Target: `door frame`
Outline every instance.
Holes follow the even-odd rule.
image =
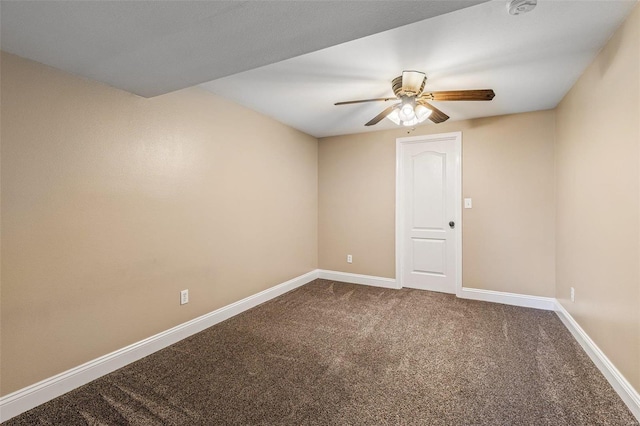
[[[454,220],[458,225],[454,230],[454,238],[456,246],[456,266],[455,293],[457,297],[461,297],[462,291],[462,174],[461,156],[462,144],[462,131],[447,133],[396,138],[396,199],[395,218],[396,282],[397,288],[402,288],[402,267],[405,254],[403,251],[401,237],[403,226],[404,209],[403,205],[404,197],[402,184],[403,180],[402,159],[402,147],[411,144],[427,142],[448,142],[453,143],[456,169],[454,173],[455,177],[454,188],[455,203],[454,212]]]

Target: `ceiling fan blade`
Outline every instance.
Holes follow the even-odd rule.
[[[397,108],[400,103],[391,106],[387,108],[364,125],[367,126],[371,126],[376,124],[382,120],[390,114],[393,110]]]
[[[418,100],[418,102],[417,103],[424,106],[432,111],[428,118],[433,122],[437,124],[445,121],[449,119],[449,116],[444,113],[432,105],[422,100]]]
[[[390,97],[386,98],[379,98],[360,100],[338,102],[333,105],[343,105],[361,103],[379,101],[384,101],[395,100],[398,98],[394,97]]]
[[[490,89],[481,89],[477,90],[467,90],[445,91],[424,92],[420,97],[420,99],[437,101],[489,101],[493,99],[495,95],[494,91]]]
[[[424,73],[416,71],[403,71],[402,76],[402,90],[405,94],[410,95],[417,95],[421,93],[424,87],[426,80],[426,76]]]

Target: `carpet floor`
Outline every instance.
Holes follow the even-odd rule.
[[[553,312],[459,299],[452,295],[407,289],[394,290],[317,280],[208,329],[7,421],[5,425],[348,425],[638,425],[634,417]]]

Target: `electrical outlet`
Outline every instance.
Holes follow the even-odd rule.
[[[189,296],[188,289],[184,290],[183,289],[180,293],[180,304],[183,305],[188,303],[189,301]]]
[[[575,302],[575,291],[574,287],[571,287],[570,292],[570,296],[571,302]]]
[[[347,257],[347,263],[352,263],[353,261],[352,255],[348,254]]]

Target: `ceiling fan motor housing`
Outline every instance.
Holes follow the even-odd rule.
[[[417,91],[409,91],[403,88],[403,75],[397,77],[392,80],[392,89],[397,98],[410,97],[419,95],[424,89],[426,81],[426,77],[423,77],[420,87]]]

